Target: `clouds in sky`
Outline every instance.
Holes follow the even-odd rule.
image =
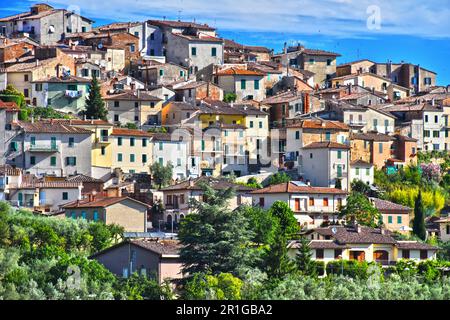
[[[79,6],[82,15],[95,19],[103,19],[117,21],[139,21],[152,18],[161,19],[164,15],[168,19],[177,19],[179,15],[184,20],[206,23],[219,28],[219,30],[236,31],[286,33],[312,35],[319,34],[346,38],[376,36],[385,34],[396,35],[409,35],[430,38],[450,38],[450,0],[432,0],[426,1],[420,0],[110,0],[106,1],[80,0],[50,0],[49,3],[58,7]],[[380,10],[380,29],[367,28],[367,21],[375,11],[366,11],[376,5]],[[15,2],[27,5],[31,2],[19,1]]]

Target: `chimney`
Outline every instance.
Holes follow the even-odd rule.
[[[40,62],[39,59],[36,59],[36,67],[39,66]]]
[[[307,186],[311,187],[311,183],[309,179],[307,180],[306,181]]]
[[[432,106],[435,106],[435,98],[432,98],[431,103]]]
[[[355,223],[355,231],[356,229],[357,233],[361,233],[362,231],[362,227],[357,223]]]

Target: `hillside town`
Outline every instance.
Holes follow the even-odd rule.
[[[142,274],[157,273],[157,281],[161,286],[167,280],[181,280],[195,269],[187,269],[186,254],[182,253],[188,231],[197,231],[182,226],[220,194],[224,201],[222,208],[231,215],[239,211],[276,212],[281,206],[293,214],[295,231],[282,240],[286,255],[294,260],[308,245],[312,261],[324,264],[324,271],[338,261],[378,263],[385,269],[405,260],[420,263],[441,260],[443,249],[450,240],[450,123],[450,86],[438,86],[438,73],[411,61],[373,61],[366,59],[348,62],[341,54],[297,44],[276,52],[270,48],[239,43],[222,37],[216,28],[194,21],[167,20],[127,21],[98,26],[90,18],[45,4],[34,4],[28,11],[0,19],[0,199],[14,211],[29,212],[38,219],[93,222],[122,228],[122,239],[107,247],[98,247],[88,259],[97,261],[117,277],[128,278],[137,271]]]

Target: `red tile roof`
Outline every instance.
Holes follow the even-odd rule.
[[[105,198],[101,198],[91,201],[85,200],[77,201],[64,205],[63,208],[90,208],[107,207],[121,202],[125,200],[129,200],[140,204],[144,206],[149,207],[150,206],[146,204],[137,200],[127,197],[107,197]]]
[[[333,142],[314,142],[312,143],[307,145],[302,148],[304,149],[350,149],[350,146],[344,144]]]
[[[33,123],[29,122],[25,122],[19,121],[18,124],[25,132],[30,133],[50,133],[73,134],[91,134],[93,133],[89,130],[69,125],[71,124],[64,123],[57,121],[47,120],[49,121],[37,121]]]
[[[217,76],[227,76],[231,75],[250,76],[264,76],[264,74],[260,72],[249,70],[236,68],[232,67],[224,70],[219,71],[217,74]]]
[[[332,121],[320,119],[306,119],[308,120],[303,120],[299,122],[291,124],[286,127],[291,128],[295,128],[316,129],[336,130],[345,131],[349,131],[350,129],[348,125],[342,122],[336,121]]]
[[[276,185],[269,186],[265,188],[252,191],[251,194],[257,194],[280,193],[292,193],[313,194],[335,194],[346,195],[347,192],[339,189],[322,187],[299,186],[291,182],[287,182]]]
[[[135,129],[117,128],[113,128],[112,135],[113,136],[137,136],[148,137],[152,137],[152,134],[145,131]]]

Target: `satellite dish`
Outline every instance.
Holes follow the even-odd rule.
[[[337,228],[335,227],[334,226],[331,230],[333,234],[336,234],[337,232]]]
[[[102,49],[103,48],[103,44],[101,43],[99,43],[97,47],[99,48],[97,49]]]

